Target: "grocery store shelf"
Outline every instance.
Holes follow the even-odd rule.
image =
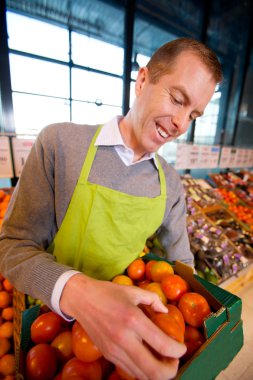
[[[231,277],[227,280],[221,283],[219,286],[224,289],[234,294],[236,294],[237,293],[251,282],[253,281],[253,262],[250,262],[248,266],[241,270],[238,274]]]

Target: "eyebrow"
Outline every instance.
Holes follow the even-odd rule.
[[[182,86],[173,86],[172,89],[173,90],[179,91],[181,93],[188,104],[190,103],[190,97],[187,93],[184,87]],[[195,110],[192,112],[198,114],[198,116],[202,116],[203,114],[203,112],[196,110]]]

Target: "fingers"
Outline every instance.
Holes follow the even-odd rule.
[[[132,377],[139,380],[167,380],[172,379],[175,377],[178,370],[179,360],[172,358],[162,358],[159,354],[155,355],[150,348],[141,341],[137,339],[136,340],[136,336],[133,332],[128,335],[129,343],[126,350],[118,346],[115,352],[116,355],[110,358],[109,358],[116,366],[121,368],[124,372],[128,374]]]
[[[163,356],[177,359],[181,357],[186,351],[186,346],[183,344],[178,342],[170,337],[166,334],[148,318],[143,314],[143,318],[146,320],[140,320],[141,323],[138,323],[138,332],[144,341],[158,353]]]
[[[167,308],[162,302],[157,294],[153,292],[143,289],[137,288],[136,286],[135,290],[136,292],[134,302],[135,300],[135,305],[143,304],[146,305],[150,305],[153,309],[154,311],[159,312],[168,313],[168,309]]]
[[[119,364],[125,371],[139,380],[146,380],[150,379],[155,380],[165,380],[172,379],[175,377],[178,370],[179,360],[172,358],[165,358],[157,357],[152,353],[148,347],[143,344],[143,342],[139,342],[138,346],[134,345],[129,347],[128,356],[128,360],[131,359],[130,363],[127,367],[123,364]]]

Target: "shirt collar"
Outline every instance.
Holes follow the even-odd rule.
[[[103,125],[99,134],[95,142],[95,146],[114,146],[121,159],[128,165],[132,165],[143,161],[151,159],[154,161],[156,168],[158,168],[158,163],[157,165],[155,153],[149,153],[145,154],[142,158],[137,161],[133,162],[134,153],[132,149],[126,146],[121,135],[119,128],[119,122],[122,116],[116,116],[108,122]]]

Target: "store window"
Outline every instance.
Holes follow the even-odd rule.
[[[108,43],[91,37],[72,32],[72,59],[74,64],[83,65],[81,66],[90,67],[99,70],[116,74],[121,75],[123,74],[123,66],[124,52],[123,48]]]
[[[115,114],[122,115],[122,79],[84,70],[77,69],[73,68],[72,71],[72,96],[73,100],[72,105],[72,117],[75,122],[84,123],[84,122],[91,123],[98,123],[105,122],[112,118]],[[112,89],[109,92],[108,89]]]
[[[29,58],[13,54],[9,54],[10,62],[12,90],[15,92],[23,92],[44,95],[60,97],[65,98],[69,97],[69,70],[67,66],[50,62],[46,62],[38,59]]]
[[[210,101],[205,110],[204,115],[196,119],[194,139],[194,143],[201,144],[206,144],[210,145],[214,143],[215,139],[218,119],[220,106],[221,92],[217,90]]]
[[[22,135],[35,135],[44,127],[49,124],[57,122],[65,121],[69,120],[70,116],[69,111],[70,113],[69,101],[65,99],[55,98],[46,96],[25,94],[23,93],[15,93],[14,91],[13,96],[14,120],[15,121],[16,133]]]
[[[69,50],[68,41],[68,30],[57,26],[41,21],[11,12],[7,12],[8,41],[9,48],[24,52],[55,59],[66,61],[69,59],[68,54]]]
[[[122,114],[123,78],[123,63],[124,51],[119,42],[121,30],[117,28],[119,34],[113,43],[109,43],[110,39],[107,35],[107,41],[72,31],[70,36],[67,27],[62,27],[8,11],[7,13],[8,41],[10,52],[10,67],[15,129],[18,134],[36,134],[47,124],[59,121],[71,121],[79,123],[104,123],[116,114]]]

